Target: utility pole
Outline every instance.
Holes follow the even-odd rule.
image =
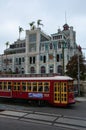
[[[63,42],[62,52],[63,60],[63,64],[62,73],[64,76],[64,44]]]
[[[79,54],[78,55],[78,94],[80,97],[80,65]]]
[[[65,59],[64,50],[66,47],[66,45],[65,40],[62,44],[62,51],[63,63],[62,73],[64,76],[65,72]]]

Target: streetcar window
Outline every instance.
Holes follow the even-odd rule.
[[[31,86],[31,82],[27,82],[27,85],[30,86]]]
[[[65,101],[68,99],[64,98],[64,102]]]
[[[66,87],[66,83],[64,83],[65,88]]]
[[[25,91],[26,91],[26,86],[22,86],[22,90]]]
[[[4,90],[7,90],[7,86],[5,84],[3,87]]]
[[[49,82],[44,82],[44,92],[49,92],[49,88],[50,84]]]
[[[69,92],[71,92],[73,91],[73,87],[71,86],[69,86],[69,90],[68,88]]]
[[[44,92],[48,92],[49,90],[49,86],[44,86]]]
[[[22,85],[25,86],[26,86],[26,82],[22,82]]]
[[[49,85],[49,83],[48,82],[44,82],[44,85]]]
[[[37,85],[37,82],[33,82],[33,85]]]
[[[16,90],[16,86],[14,86],[14,90]]]
[[[14,85],[20,85],[20,82],[14,82]]]
[[[2,90],[2,86],[0,84],[0,90]]]
[[[7,85],[7,82],[3,82],[4,85]]]
[[[8,90],[10,91],[11,90],[11,86],[8,86]]]
[[[35,91],[37,91],[37,86],[33,86],[33,91],[37,92]]]
[[[0,82],[0,90],[2,90],[2,82]]]
[[[58,84],[59,88],[61,85],[60,81]]]
[[[68,91],[70,92],[74,91],[73,84],[72,82],[68,82]]]
[[[54,89],[55,93],[57,91],[57,87],[55,87]]]
[[[18,82],[17,85],[20,85],[20,82]]]
[[[66,86],[65,88],[64,86],[64,92],[68,91],[67,90]]]
[[[42,82],[38,82],[38,85],[42,85]]]
[[[16,85],[16,82],[14,82],[14,85]]]
[[[28,85],[27,90],[31,92],[31,86],[29,86]]]
[[[17,86],[17,90],[20,90],[20,88],[21,87]]]
[[[13,83],[9,82],[7,83],[10,85]]]
[[[38,86],[38,92],[42,92],[43,90],[43,86]]]
[[[14,86],[14,90],[17,91],[18,90],[19,91],[20,90],[20,86]]]

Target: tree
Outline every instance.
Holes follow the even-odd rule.
[[[22,31],[24,31],[22,27],[19,26],[19,41],[20,39],[20,35]]]
[[[6,74],[7,72],[7,66],[8,62],[7,55],[7,51],[6,54]],[[8,41],[5,43],[6,47],[6,52],[9,45],[9,41]]]
[[[29,23],[31,30],[34,30],[35,27],[34,23],[36,22],[32,21],[34,22]]]
[[[8,41],[4,44],[6,45],[6,49],[7,49],[9,45],[9,41]]]
[[[37,22],[37,27],[41,26],[39,25],[43,26],[44,25],[40,22],[43,20],[38,19]]]
[[[78,79],[78,55],[74,55],[73,58],[72,56],[66,67],[66,71],[67,69],[66,74],[72,77],[73,78]],[[83,62],[84,60],[83,55],[80,55],[79,58],[79,67],[80,73],[79,71],[80,76],[80,79],[84,80],[85,78],[86,69],[84,63]]]

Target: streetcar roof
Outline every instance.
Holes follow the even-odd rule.
[[[52,77],[0,77],[0,80],[24,80],[22,81],[27,80],[72,80],[74,79],[68,76],[54,76]]]

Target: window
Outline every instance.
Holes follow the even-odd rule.
[[[21,65],[21,58],[19,58],[19,65]]]
[[[40,61],[43,61],[43,63],[46,63],[46,56],[44,55],[42,56],[40,56]]]
[[[40,61],[42,61],[42,56],[40,56]]]
[[[30,93],[31,91],[31,84],[28,84],[27,87],[27,89]]]
[[[44,56],[44,63],[46,63],[46,56]]]
[[[50,43],[50,49],[54,48],[53,47],[52,43]]]
[[[35,64],[36,59],[35,55],[34,57],[30,57],[29,60],[30,64]]]
[[[57,68],[57,73],[58,73],[62,75],[62,66],[60,64]]]
[[[36,43],[30,43],[29,46],[29,52],[33,52],[36,51]]]
[[[20,87],[21,83],[19,82],[14,82],[14,88],[12,88],[16,91],[19,91],[20,89]]]
[[[2,82],[0,82],[0,90],[2,90]]]
[[[32,64],[32,57],[30,57],[30,64]]]
[[[61,42],[58,43],[58,48],[61,48]]]
[[[26,91],[26,86],[22,86],[22,91]]]
[[[42,66],[41,69],[41,73],[46,73],[46,70],[44,66]]]
[[[45,86],[44,88],[44,92],[48,92],[49,90],[49,86]]]
[[[36,34],[29,34],[29,42],[35,42],[36,40]]]
[[[43,86],[39,85],[41,86],[38,86],[38,92],[42,92],[43,90]]]
[[[53,66],[50,66],[49,68],[49,72],[52,73],[53,73],[54,69],[53,71]]]
[[[59,61],[59,55],[58,53],[56,57],[57,61],[58,63]]]
[[[35,64],[35,57],[33,57],[33,64]]]
[[[26,61],[25,60],[24,56],[23,58],[22,56],[22,62]]]
[[[35,68],[33,67],[30,68],[30,73],[35,73]]]

